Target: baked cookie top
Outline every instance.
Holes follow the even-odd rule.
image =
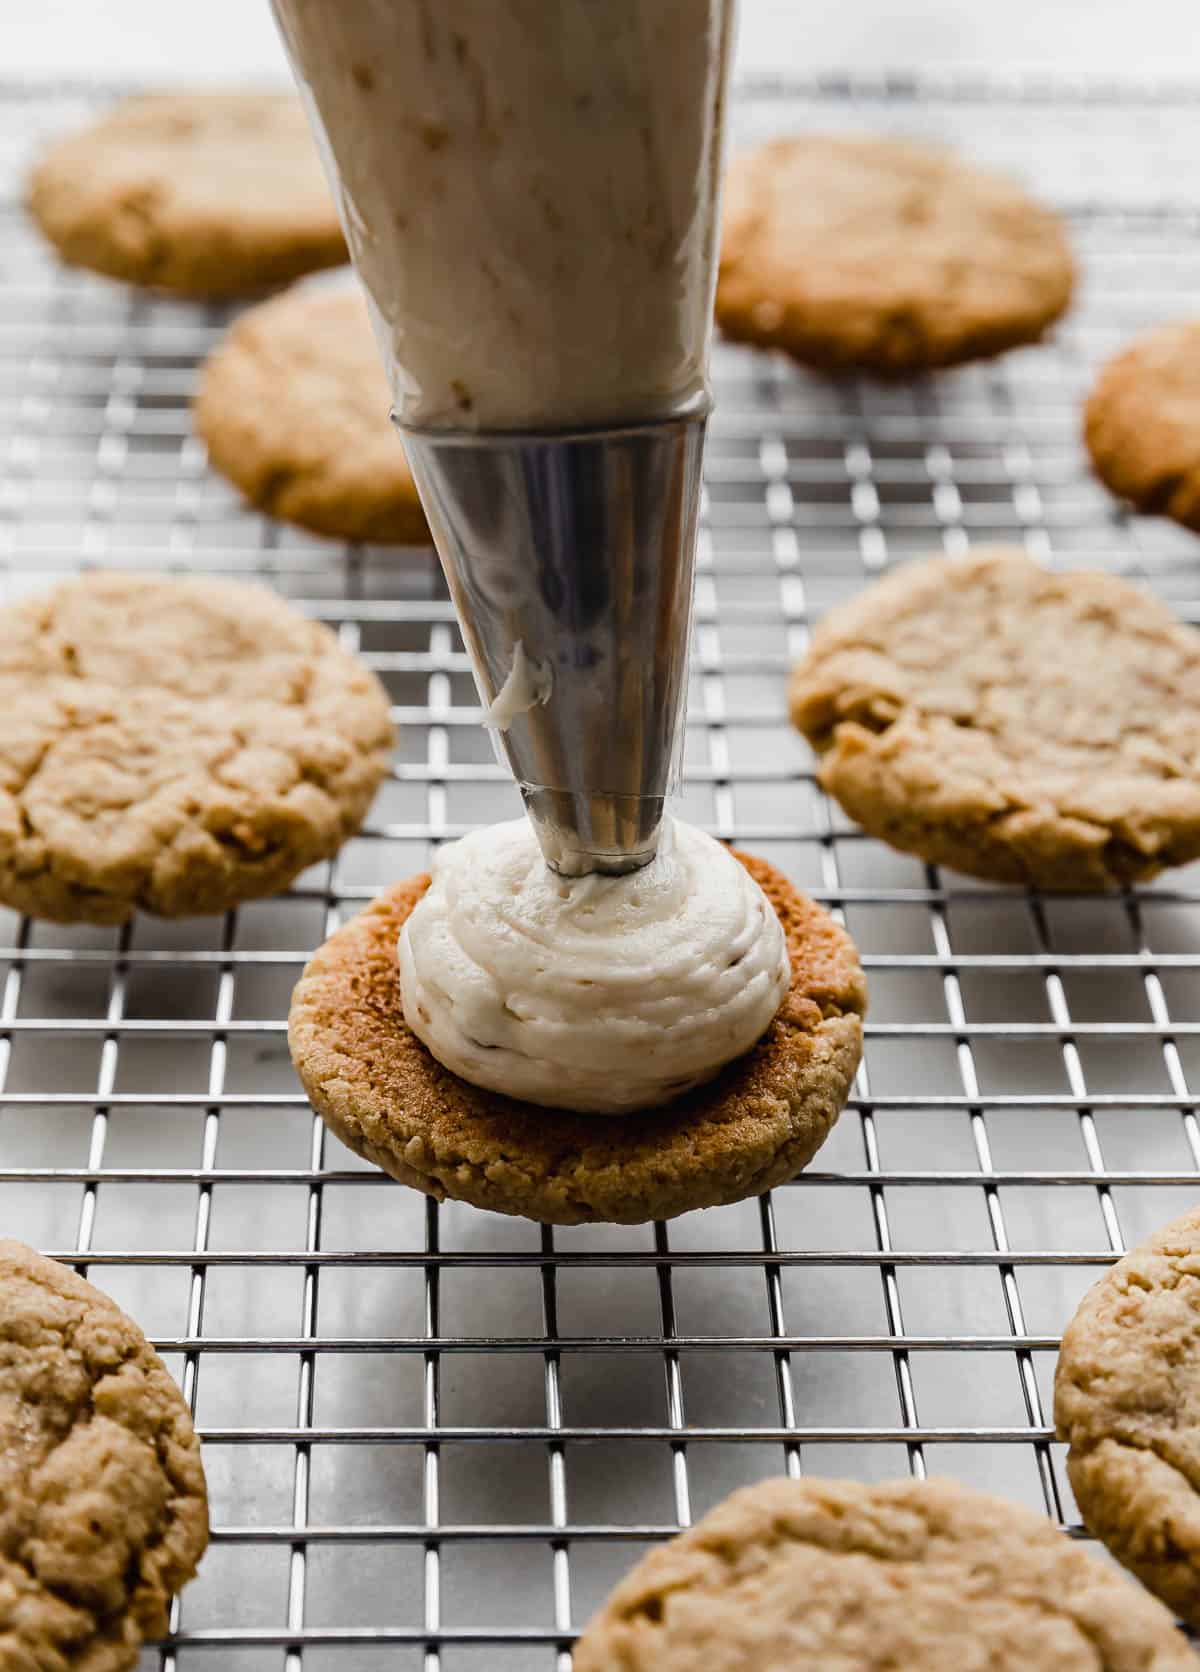
[[[313,1104],[342,1142],[400,1180],[439,1198],[448,1196],[490,1209],[558,1224],[598,1221],[632,1224],[742,1199],[781,1183],[805,1166],[829,1133],[844,1103],[860,1058],[865,985],[856,952],[847,933],[765,861],[739,855],[779,914],[794,971],[790,992],[759,1044],[703,1086],[660,1109],[619,1116],[586,1116],[522,1103],[470,1085],[439,1065],[404,1022],[397,965],[397,939],[403,923],[430,883],[425,874],[396,885],[331,937],[313,956],[295,990],[288,1024],[293,1063]]]
[[[1067,1471],[1084,1520],[1119,1560],[1194,1627],[1200,1627],[1200,1210],[1194,1210],[1161,1229],[1118,1262],[1085,1295],[1064,1336],[1055,1381],[1055,1417],[1060,1438],[1069,1444]]]
[[[774,140],[734,159],[729,170],[716,307],[718,323],[730,337],[783,350],[819,368],[905,376],[991,354],[1036,339],[1070,304],[1075,272],[1065,231],[1059,219],[1009,180],[925,145],[876,136],[807,135]]]
[[[112,277],[197,297],[232,296],[283,283],[304,273],[346,261],[346,249],[337,216],[300,103],[291,94],[200,92],[151,94],[122,101],[81,131],[54,142],[35,163],[26,186],[31,216],[65,261]]]
[[[1168,325],[1142,335],[1101,369],[1085,407],[1085,440],[1098,475],[1113,492],[1129,500],[1142,512],[1163,514],[1200,531],[1200,320]]]
[[[390,395],[358,287],[320,283],[300,287],[246,311],[204,365],[194,409],[195,426],[207,445],[210,462],[239,488],[253,506],[313,531],[346,540],[429,544],[430,535],[399,435],[389,419]]]
[[[334,634],[262,587],[232,582],[95,571],[0,610],[0,702],[6,718],[0,742],[0,900],[16,909],[64,921],[122,922],[138,907],[165,915],[208,914],[281,889],[305,866],[332,855],[362,819],[388,766],[391,731],[386,694],[375,676],[339,644]]]
[[[980,877],[1057,888],[1097,889],[1142,878],[1200,855],[1200,636],[1149,594],[1107,573],[1051,573],[1015,549],[990,548],[961,559],[935,558],[903,566],[827,616],[790,680],[791,717],[820,755],[820,782],[864,829],[901,849]]]
[[[894,1667],[946,1672],[985,1667],[991,1672],[1185,1672],[1196,1660],[1164,1609],[1040,1515],[946,1480],[899,1480],[876,1484],[816,1479],[772,1479],[736,1492],[691,1529],[649,1553],[622,1582],[582,1635],[573,1655],[577,1672],[799,1672],[883,1672]]]
[[[105,1295],[69,1270],[15,1241],[0,1241],[0,1665],[21,1672],[35,1668],[119,1672],[136,1664],[142,1639],[166,1633],[169,1599],[194,1573],[208,1541],[207,1497],[198,1443],[184,1399],[136,1325]]]

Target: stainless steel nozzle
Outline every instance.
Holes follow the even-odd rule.
[[[486,713],[519,785],[546,862],[561,875],[633,871],[652,860],[680,741],[686,690],[695,542],[706,413],[575,433],[472,433],[401,429],[453,599]]]

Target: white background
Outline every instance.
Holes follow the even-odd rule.
[[[790,67],[870,70],[965,67],[999,69],[1033,68],[1069,74],[1166,75],[1176,78],[1200,77],[1200,0],[963,0],[742,0],[742,67],[749,71],[781,71]],[[21,8],[10,2],[0,62],[0,75],[190,80],[219,77],[260,79],[286,75],[266,0],[36,0]]]

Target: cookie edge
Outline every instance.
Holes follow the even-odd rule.
[[[138,1584],[130,1584],[126,1610],[118,1618],[134,1625],[139,1641],[131,1646],[127,1664],[134,1667],[143,1644],[161,1638],[168,1631],[170,1602],[194,1579],[211,1540],[210,1503],[201,1445],[190,1409],[181,1389],[135,1319],[108,1294],[61,1262],[10,1236],[0,1238],[0,1305],[5,1283],[15,1276],[85,1307],[89,1312],[111,1315],[132,1331],[140,1345],[138,1356],[157,1387],[163,1391],[174,1413],[168,1441],[186,1455],[195,1473],[186,1494],[173,1493],[169,1498],[164,1529],[142,1555],[162,1553],[166,1558],[155,1575],[155,1589],[147,1594],[144,1560],[138,1570]],[[173,1530],[181,1535],[173,1546],[168,1534]]]
[[[302,614],[287,598],[260,583],[198,574],[175,576],[106,569],[75,576],[8,604],[10,612],[38,606],[61,591],[72,588],[101,588],[113,581],[189,587],[254,594],[280,614],[291,615],[318,632],[326,647],[323,655],[332,656],[347,673],[367,680],[371,704],[380,723],[379,745],[357,752],[362,770],[362,787],[330,799],[339,810],[338,834],[333,842],[313,840],[303,848],[279,849],[268,864],[209,865],[202,885],[165,894],[152,885],[131,891],[89,887],[86,864],[79,864],[76,875],[44,868],[29,872],[20,865],[22,841],[13,841],[0,861],[0,906],[41,921],[117,926],[128,922],[137,911],[165,918],[220,915],[250,901],[279,896],[306,868],[334,857],[362,826],[379,789],[388,776],[396,738],[388,694],[381,680],[362,659],[345,648],[330,627]]]
[[[355,502],[354,496],[321,494],[316,479],[318,472],[261,444],[254,435],[254,414],[239,386],[241,363],[254,364],[256,334],[270,329],[269,310],[303,305],[307,292],[294,286],[257,303],[238,317],[202,362],[190,407],[194,431],[205,444],[209,467],[233,485],[248,508],[274,519],[341,543],[429,548],[433,540],[411,469],[404,458],[412,493],[404,498],[382,499],[367,507]]]
[[[1106,1333],[1097,1316],[1115,1284],[1144,1256],[1164,1254],[1170,1244],[1184,1234],[1200,1256],[1200,1209],[1193,1209],[1158,1228],[1105,1271],[1084,1294],[1063,1334],[1055,1370],[1053,1395],[1056,1438],[1067,1445],[1067,1475],[1084,1523],[1128,1571],[1194,1629],[1200,1629],[1200,1490],[1157,1452],[1108,1433],[1086,1441],[1079,1432],[1082,1422],[1078,1406],[1093,1403],[1082,1377],[1079,1359],[1090,1357],[1089,1338]]]
[[[1176,1651],[1169,1659],[1153,1661],[1160,1672],[1183,1672],[1194,1663],[1189,1649],[1163,1606],[1072,1543],[1052,1521],[1021,1505],[946,1477],[918,1480],[904,1477],[876,1482],[810,1476],[802,1478],[771,1477],[733,1491],[694,1525],[651,1549],[620,1579],[583,1630],[573,1650],[577,1672],[607,1672],[616,1665],[637,1672],[657,1665],[661,1646],[653,1641],[663,1598],[694,1583],[696,1590],[707,1593],[705,1557],[724,1563],[732,1545],[748,1549],[788,1536],[788,1520],[816,1523],[824,1519],[836,1537],[848,1513],[879,1505],[922,1514],[920,1504],[947,1515],[976,1512],[1011,1533],[1044,1543],[1064,1571],[1092,1584],[1139,1616],[1147,1634],[1157,1626],[1163,1652]],[[1094,1625],[1095,1606],[1087,1595],[1081,1598],[1083,1620]],[[878,1527],[868,1525],[869,1543],[880,1536]],[[645,1623],[636,1642],[631,1622]],[[819,1539],[801,1540],[825,1549]],[[1086,1622],[1079,1628],[1090,1637]]]
[[[943,298],[921,298],[921,305],[870,311],[880,329],[865,343],[851,344],[819,318],[809,318],[803,304],[767,295],[745,277],[745,254],[731,251],[735,228],[723,231],[714,309],[716,325],[730,341],[784,354],[819,373],[834,377],[864,374],[889,382],[911,380],[1038,343],[1070,309],[1078,283],[1078,265],[1063,218],[1007,175],[963,156],[952,148],[869,133],[844,134],[812,133],[784,136],[747,148],[734,160],[738,167],[772,167],[771,152],[848,140],[898,152],[914,150],[952,166],[964,183],[979,178],[1002,183],[1022,199],[1027,216],[1055,239],[1059,258],[1057,283],[1040,309],[991,316],[934,353],[927,332],[914,332],[911,321],[917,313],[936,313]],[[765,325],[755,315],[766,304],[779,318]],[[764,209],[745,214],[749,229],[763,220]]]
[[[893,725],[876,732],[854,720],[834,720],[828,727],[812,723],[815,695],[822,690],[819,675],[823,660],[860,621],[878,622],[890,600],[907,602],[912,591],[932,587],[949,571],[959,576],[1014,565],[1054,575],[1019,546],[991,545],[974,548],[962,558],[937,554],[905,562],[830,612],[815,629],[808,651],[792,669],[788,683],[788,714],[818,758],[817,775],[821,786],[865,833],[927,864],[942,866],[979,879],[1055,892],[1096,892],[1150,880],[1165,870],[1200,858],[1200,824],[1181,823],[1175,835],[1149,854],[1122,839],[1113,827],[1075,817],[1057,808],[1005,807],[1000,815],[983,809],[977,818],[954,824],[944,819],[928,819],[906,789],[889,781],[887,761],[880,758]],[[1130,588],[1162,611],[1163,627],[1193,632],[1152,595]],[[1103,571],[1080,570],[1061,573],[1123,586],[1130,584]]]

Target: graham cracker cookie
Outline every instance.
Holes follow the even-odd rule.
[[[207,1497],[200,1452],[186,1402],[138,1327],[104,1294],[68,1269],[13,1240],[0,1241],[0,1664],[9,1672],[122,1672],[138,1662],[142,1640],[166,1634],[170,1599],[194,1574],[209,1537]]]
[[[157,94],[124,100],[81,131],[54,142],[34,165],[27,184],[27,204],[34,220],[65,261],[117,279],[160,287],[186,296],[220,298],[259,290],[348,259],[336,212],[299,100],[287,93],[195,91]]]
[[[1200,636],[1153,597],[1111,574],[1049,572],[1015,549],[989,547],[962,559],[934,558],[904,566],[825,618],[790,683],[790,715],[820,756],[820,783],[868,833],[923,859],[987,879],[1058,889],[1095,890],[1146,878],[1200,856]]]
[[[594,1221],[635,1224],[746,1198],[786,1181],[807,1164],[837,1121],[860,1058],[865,985],[853,943],[828,915],[761,859],[738,855],[780,915],[792,963],[792,988],[760,1042],[711,1081],[663,1108],[613,1117],[549,1110],[480,1090],[442,1068],[404,1023],[395,948],[402,925],[430,883],[419,875],[390,889],[330,938],[313,956],[295,990],[288,1023],[292,1059],[313,1106],[343,1143],[402,1182],[442,1199],[448,1196],[479,1207],[562,1225]]]
[[[207,445],[210,462],[236,485],[254,507],[315,532],[345,540],[429,544],[430,535],[399,435],[389,419],[390,393],[369,325],[365,303],[356,287],[300,286],[245,312],[205,364],[194,408],[195,427]]]
[[[1087,1292],[1064,1336],[1055,1380],[1055,1417],[1059,1438],[1069,1443],[1067,1473],[1085,1523],[1121,1562],[1194,1628],[1200,1628],[1200,1210],[1193,1210],[1160,1230],[1118,1262]]]
[[[0,903],[58,921],[124,922],[137,908],[169,916],[221,912],[244,900],[278,892],[306,867],[331,856],[358,827],[387,768],[392,735],[386,693],[373,674],[338,643],[334,634],[262,587],[232,582],[96,571],[0,610],[0,703],[6,718],[0,741]]]
[[[1197,1661],[1165,1609],[1100,1560],[1075,1545],[1044,1516],[946,1480],[872,1483],[780,1477],[737,1491],[690,1529],[646,1555],[616,1588],[573,1650],[574,1672],[900,1672],[1194,1672]]]
[[[729,170],[716,307],[717,321],[727,336],[789,354],[822,370],[907,376],[993,354],[1036,339],[1067,309],[1074,285],[1074,266],[1065,231],[1059,219],[1012,182],[939,149],[879,136],[807,135],[775,140],[734,159]]]
[[[1200,532],[1200,320],[1164,326],[1144,334],[1102,368],[1085,406],[1085,440],[1098,476],[1113,491],[1147,514],[1163,514]]]

